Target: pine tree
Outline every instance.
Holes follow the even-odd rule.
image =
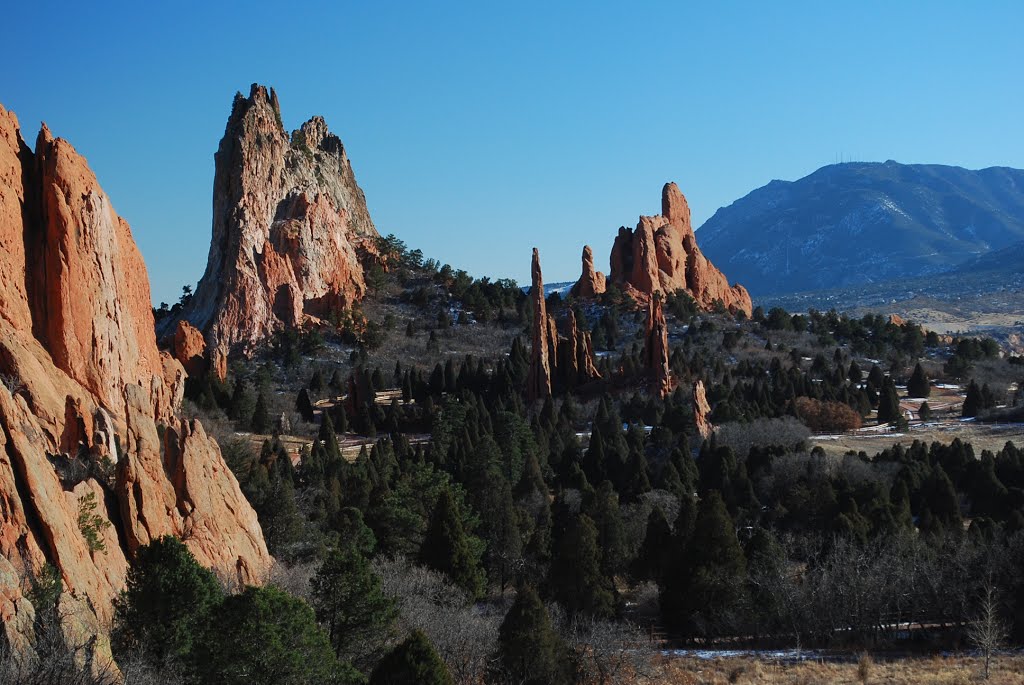
[[[474,598],[482,596],[484,588],[484,575],[480,565],[479,557],[475,555],[459,515],[456,504],[449,489],[444,487],[440,493],[419,553],[419,561],[429,567],[448,575],[456,585],[462,588]]]
[[[368,561],[352,545],[329,552],[311,582],[312,602],[319,623],[326,629],[335,653],[340,660],[350,662],[357,668],[365,672],[377,661],[392,631],[397,612],[392,599],[383,594],[380,578],[371,569]]]
[[[931,389],[930,381],[923,369],[920,363],[917,363],[907,385],[908,396],[914,398],[926,398],[930,395]]]
[[[267,434],[271,427],[271,422],[264,392],[260,391],[255,406],[250,423],[250,430],[256,434]]]
[[[927,401],[926,401],[921,404],[918,413],[919,417],[921,420],[926,422],[931,420],[933,413]]]
[[[547,611],[536,592],[531,587],[521,587],[518,592],[516,600],[506,615],[499,630],[498,647],[489,681],[496,684],[510,682],[525,685],[567,685],[574,681],[571,677],[571,661],[568,649],[554,629]]]
[[[601,551],[598,545],[598,533],[593,521],[584,514],[571,517],[564,531],[557,538],[549,576],[549,585],[552,595],[572,614],[580,613],[600,617],[612,617],[615,612],[614,599],[610,581],[601,571]]]
[[[311,423],[314,419],[314,408],[307,389],[303,388],[299,393],[296,400],[296,409],[303,418],[306,421]]]
[[[971,417],[976,417],[982,408],[982,395],[981,390],[973,378],[968,387],[965,399],[962,406],[962,416],[966,418]]]
[[[309,390],[314,393],[319,393],[323,391],[325,384],[321,371],[316,368],[309,382],[308,387]]]
[[[691,634],[709,636],[726,631],[733,625],[738,607],[742,605],[746,570],[745,558],[737,538],[735,528],[720,494],[712,490],[702,499],[691,537],[677,578],[670,575],[671,582],[662,589],[662,616],[667,624],[680,628]]]
[[[374,669],[369,681],[369,685],[453,685],[454,682],[446,666],[437,653],[427,636],[420,630],[414,630],[408,637],[385,656]]]
[[[902,417],[897,390],[892,380],[886,379],[883,385],[880,396],[878,410],[878,423],[881,424],[895,422]]]
[[[362,680],[361,675],[350,666],[337,661],[327,636],[317,624],[313,610],[302,600],[272,586],[246,588],[242,593],[227,597],[211,618],[196,648],[196,675],[199,682],[227,685],[296,685],[315,682],[354,684]]]
[[[126,586],[114,603],[115,623],[111,638],[112,649],[118,658],[141,653],[147,661],[158,667],[189,661],[203,625],[222,601],[222,589],[213,573],[199,564],[185,546],[176,538],[165,536],[139,548],[127,575]]]
[[[633,566],[633,573],[638,579],[660,581],[668,570],[668,565],[672,548],[672,531],[661,508],[656,506],[652,509],[648,519],[644,539]]]

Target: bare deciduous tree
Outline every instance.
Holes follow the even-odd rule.
[[[457,683],[480,683],[496,647],[499,628],[504,615],[503,607],[492,607],[488,605],[475,605],[465,593],[442,574],[413,564],[404,559],[390,559],[378,558],[373,561],[374,570],[380,575],[384,592],[395,599],[399,612],[399,632],[403,634],[417,628],[426,634],[445,663]]]
[[[1007,636],[1007,629],[1001,618],[997,591],[990,574],[986,580],[981,592],[977,616],[967,626],[967,636],[971,643],[981,650],[984,658],[984,679],[989,680],[991,662],[994,653],[1003,646]]]

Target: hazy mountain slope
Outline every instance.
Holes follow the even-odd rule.
[[[698,230],[702,250],[735,281],[742,283],[756,296],[860,285],[949,271],[971,259],[1024,240],[1024,171],[999,166],[976,171],[940,165],[904,165],[890,161],[883,163],[851,163],[827,166],[795,182],[774,181],[721,209]]]

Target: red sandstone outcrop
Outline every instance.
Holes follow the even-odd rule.
[[[682,289],[687,291],[702,309],[712,309],[719,301],[731,311],[752,314],[752,304],[749,294],[742,285],[730,286],[726,277],[700,252],[691,223],[690,212],[686,199],[674,182],[664,185],[662,196],[662,214],[654,216],[641,216],[635,230],[620,228],[612,249],[610,259],[611,269],[609,280],[621,287],[639,302],[646,303],[654,293],[669,293]]]
[[[530,294],[533,310],[531,357],[527,382],[527,398],[532,401],[550,396],[552,391],[550,355],[550,347],[557,344],[557,338],[553,341],[551,337],[538,249],[533,247],[531,274],[532,284]]]
[[[373,240],[378,236],[340,138],[330,133],[322,117],[313,117],[290,135],[282,126],[279,103],[274,90],[254,84],[248,97],[237,94],[215,159],[214,210],[211,245],[206,271],[184,316],[205,334],[215,371],[219,376],[228,352],[236,347],[249,352],[254,344],[282,328],[300,325],[309,317],[323,318],[348,307],[365,293],[364,275],[357,249],[374,250]]]
[[[600,374],[595,365],[593,347],[590,332],[579,328],[574,311],[569,308],[564,323],[564,336],[559,336],[557,348],[558,352],[557,364],[553,371],[554,377],[562,387],[570,389],[584,383],[601,378]]]
[[[146,270],[127,224],[116,213],[83,158],[64,140],[52,137],[44,125],[33,153],[23,141],[16,117],[0,106],[0,378],[0,638],[20,648],[30,637],[34,610],[24,595],[28,580],[48,563],[57,569],[64,584],[59,607],[64,629],[71,636],[103,635],[112,616],[112,601],[123,587],[129,560],[138,545],[161,533],[181,536],[200,562],[248,583],[259,580],[271,564],[254,511],[244,500],[216,445],[197,424],[184,423],[174,416],[182,398],[185,372],[180,362],[157,350]],[[111,525],[101,533],[105,551],[91,550],[78,526],[79,504],[91,493],[98,505],[94,513]],[[112,473],[112,479],[73,478],[59,466],[79,460],[103,462]],[[162,450],[156,423],[168,424]],[[95,644],[99,659],[104,656],[103,638]]]
[[[592,298],[597,296],[606,292],[606,279],[604,274],[595,270],[592,249],[588,246],[584,246],[582,257],[582,270],[581,277],[573,287],[571,292],[574,296],[582,298]]]
[[[903,326],[906,324],[906,320],[898,314],[893,313],[889,315],[889,323],[896,326]]]
[[[176,327],[172,343],[172,352],[175,359],[180,362],[189,376],[198,376],[205,372],[208,363],[205,358],[206,344],[201,332],[185,320],[180,320]]]
[[[656,296],[649,299],[644,339],[643,358],[645,369],[652,375],[657,391],[661,397],[667,396],[673,388],[669,360],[669,351],[667,331],[667,324],[664,316],[661,298]]]
[[[698,432],[705,441],[710,438],[714,430],[714,426],[709,419],[711,409],[707,400],[705,386],[702,380],[699,380],[694,383],[692,393],[692,399],[695,422]]]

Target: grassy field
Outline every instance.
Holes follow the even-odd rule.
[[[892,660],[873,660],[869,655],[848,663],[824,663],[812,661],[781,663],[741,657],[723,659],[671,658],[658,665],[657,674],[651,682],[682,685],[805,685],[883,684],[964,685],[971,683],[989,683],[993,685],[1019,685],[1024,682],[1024,656],[1014,655],[994,658],[989,680],[984,679],[984,659],[971,656],[946,656],[903,658]]]

